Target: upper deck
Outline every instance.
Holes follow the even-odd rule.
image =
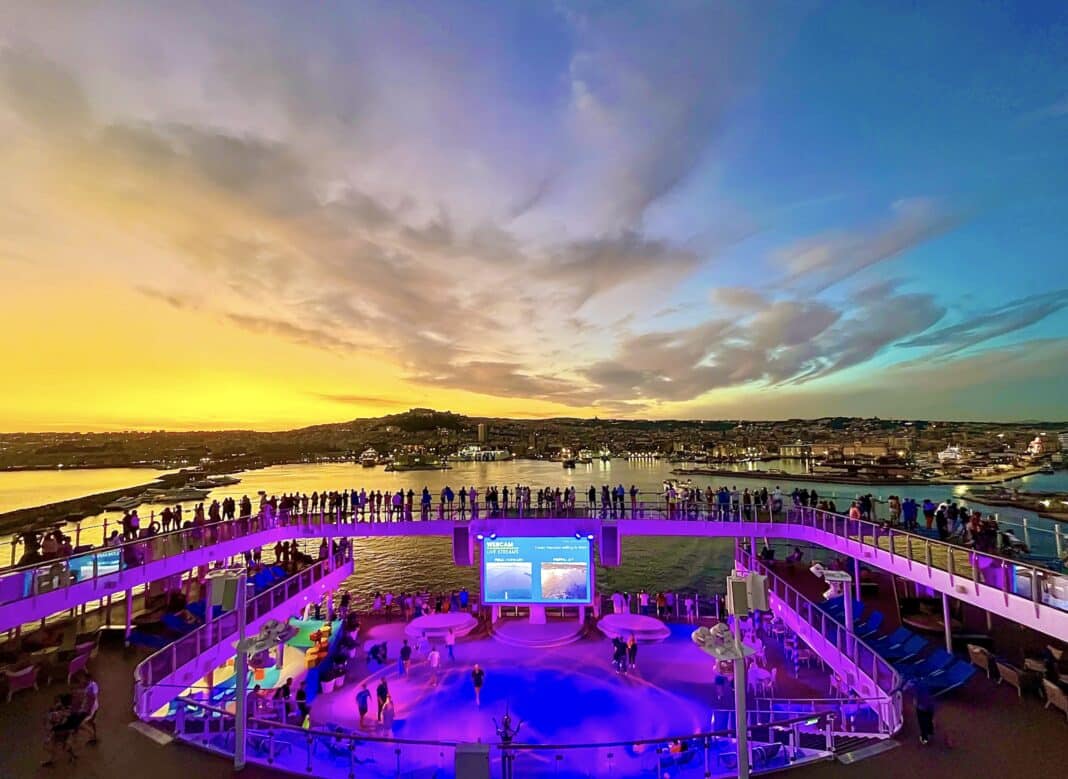
[[[4,630],[227,557],[287,540],[435,536],[452,538],[455,563],[468,566],[474,562],[473,547],[480,535],[586,535],[597,540],[603,565],[618,565],[621,561],[621,539],[625,536],[713,538],[781,539],[815,544],[1007,618],[1053,637],[1068,641],[1068,577],[1050,568],[964,547],[878,523],[852,519],[815,508],[797,507],[778,513],[693,509],[666,503],[617,510],[577,510],[571,515],[530,516],[513,511],[504,516],[487,516],[445,505],[421,519],[385,521],[386,515],[292,514],[266,511],[258,515],[177,530],[61,559],[0,569],[0,630]]]

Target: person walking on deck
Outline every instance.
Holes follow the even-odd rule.
[[[480,706],[480,694],[484,683],[485,673],[483,669],[476,663],[473,668],[471,675],[472,682],[474,689],[476,706]]]

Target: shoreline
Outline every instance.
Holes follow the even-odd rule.
[[[807,473],[794,474],[790,473],[775,473],[760,470],[748,471],[736,471],[713,468],[678,468],[670,470],[672,475],[699,476],[714,476],[768,480],[780,479],[785,480],[878,487],[895,486],[990,485],[1001,484],[1041,473],[1040,466],[1003,475],[967,478],[963,477],[955,478],[946,476],[926,479],[918,477],[892,478],[853,477],[839,474]]]

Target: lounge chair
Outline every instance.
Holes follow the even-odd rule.
[[[881,628],[885,620],[885,618],[882,612],[876,611],[871,614],[867,619],[855,625],[854,633],[862,638],[875,635]]]
[[[973,644],[967,644],[969,658],[973,665],[984,670],[988,678],[992,678],[994,661],[993,656],[986,648]]]
[[[38,666],[32,665],[25,668],[14,671],[6,669],[3,672],[6,678],[7,688],[7,696],[6,700],[10,703],[15,692],[28,689],[38,690],[37,680]]]
[[[75,675],[85,670],[91,655],[87,652],[76,656],[69,661],[67,672],[67,684],[70,685]]]
[[[1058,685],[1052,682],[1047,679],[1043,679],[1043,684],[1046,700],[1045,708],[1052,706],[1063,711],[1068,719],[1068,694]]]
[[[943,649],[937,649],[925,658],[915,662],[900,662],[894,663],[895,668],[904,678],[922,678],[936,672],[945,670],[956,662],[955,656]]]
[[[902,644],[914,635],[913,633],[906,628],[900,627],[887,636],[868,640],[869,645],[877,651],[897,646]]]
[[[1016,667],[997,660],[996,664],[999,674],[999,683],[1004,682],[1009,684],[1017,689],[1019,698],[1022,698],[1023,694],[1020,670]]]
[[[777,758],[782,750],[783,745],[780,742],[754,747],[752,751],[753,768],[766,768]]]
[[[876,650],[886,660],[899,662],[917,656],[927,648],[929,643],[927,639],[921,636],[915,635],[902,644],[881,650],[877,647]]]
[[[976,672],[976,667],[964,662],[959,662],[945,670],[928,676],[923,681],[928,687],[932,696],[941,696],[966,683]]]

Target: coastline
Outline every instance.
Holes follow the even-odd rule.
[[[996,485],[1041,473],[1041,466],[1034,467],[995,476],[975,477],[955,477],[945,476],[930,478],[909,477],[904,478],[853,477],[840,474],[812,473],[775,473],[761,470],[741,471],[713,468],[678,468],[670,470],[672,475],[699,476],[715,476],[741,478],[755,478],[763,480],[773,480],[777,478],[784,480],[879,487],[892,486],[930,486],[970,484],[981,485]]]
[[[669,472],[674,475],[695,476],[714,476],[738,478],[750,478],[768,481],[778,479],[785,481],[797,481],[877,487],[892,486],[912,486],[934,484],[930,480],[914,479],[880,479],[853,477],[831,474],[809,474],[774,473],[760,470],[744,471],[699,468],[697,469],[673,469]]]

